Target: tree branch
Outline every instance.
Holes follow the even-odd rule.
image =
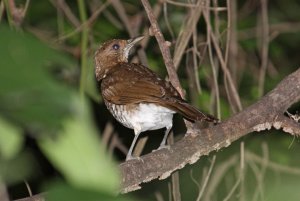
[[[202,155],[207,155],[211,152],[228,146],[233,142],[242,137],[254,131],[260,131],[274,127],[278,129],[282,127],[284,131],[300,137],[299,124],[295,122],[291,124],[292,119],[282,116],[289,107],[300,100],[300,68],[279,83],[277,87],[263,97],[257,102],[218,125],[202,130],[190,130],[187,136],[170,146],[170,149],[162,149],[143,156],[138,160],[131,160],[120,164],[120,168],[122,175],[121,192],[126,193],[140,188],[141,183],[150,181],[157,178],[164,179],[171,175],[175,171],[182,168],[186,165],[195,163]],[[293,128],[291,132],[288,128]],[[282,122],[279,126],[278,122]]]

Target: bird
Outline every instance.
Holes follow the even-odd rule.
[[[149,68],[141,64],[135,63],[129,63],[128,59],[130,50],[144,38],[144,36],[139,36],[127,40],[123,39],[112,39],[102,44],[95,52],[94,59],[96,79],[100,86],[102,97],[107,108],[116,120],[128,128],[133,129],[135,135],[126,157],[126,161],[137,158],[132,156],[134,147],[140,134],[145,131],[166,128],[164,136],[159,148],[167,147],[166,143],[168,135],[173,125],[173,114],[178,113],[191,122],[204,121],[218,123],[218,119],[208,114],[203,113],[195,107],[191,105],[181,97],[179,93],[171,83],[161,78],[153,71]]]

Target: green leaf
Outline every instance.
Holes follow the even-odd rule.
[[[11,124],[0,116],[0,156],[4,158],[5,159],[10,159],[14,157],[20,150],[24,140],[24,136],[22,134],[20,129]]]
[[[72,62],[63,54],[55,51],[35,38],[28,34],[15,32],[4,26],[0,26],[0,45],[1,43],[0,53],[1,57],[0,62],[0,111],[3,117],[17,124],[32,130],[46,130],[50,132],[57,128],[64,117],[68,116],[70,112],[69,103],[72,91],[68,88],[54,79],[53,70],[52,66],[71,66]]]
[[[27,179],[34,173],[34,169],[36,164],[34,159],[32,155],[27,151],[23,151],[15,157],[13,158],[6,159],[0,158],[0,181],[5,181],[5,183],[10,184],[16,183],[20,183],[20,181]],[[37,172],[35,172],[36,176]]]
[[[95,127],[92,122],[88,108],[84,102],[79,100],[79,98],[73,98],[72,105],[75,110],[74,113],[74,117],[63,121],[63,129],[58,134],[56,139],[46,138],[39,141],[39,145],[45,154],[52,163],[64,176],[69,182],[75,186],[96,190],[103,192],[104,191],[112,193],[118,189],[119,179],[119,174],[116,167],[109,158],[100,142]]]

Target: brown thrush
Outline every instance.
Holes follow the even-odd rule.
[[[114,39],[106,42],[95,52],[95,72],[97,81],[101,82],[101,90],[103,99],[108,109],[117,120],[125,126],[134,130],[135,136],[127,155],[126,160],[133,158],[132,151],[140,133],[149,130],[154,130],[166,127],[165,134],[160,146],[160,148],[165,146],[168,134],[172,126],[173,113],[180,113],[187,119],[193,121],[202,121],[215,122],[219,121],[212,116],[203,113],[183,100],[177,90],[173,87],[171,83],[162,79],[154,72],[148,68],[140,64],[128,63],[128,57],[130,49],[138,42],[143,39],[143,36],[127,40]]]

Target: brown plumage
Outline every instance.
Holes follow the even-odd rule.
[[[104,101],[108,108],[115,118],[125,126],[134,129],[135,133],[135,137],[127,156],[127,160],[132,158],[131,153],[138,137],[141,132],[148,130],[153,130],[165,127],[167,128],[161,147],[165,146],[166,140],[169,132],[172,126],[172,118],[174,113],[179,113],[189,120],[194,121],[206,121],[215,123],[219,121],[212,116],[203,113],[183,100],[180,95],[170,82],[163,80],[154,72],[148,68],[140,64],[128,63],[128,58],[129,52],[133,45],[142,39],[142,37],[138,37],[130,40],[111,40],[105,43],[96,51],[95,58],[95,71],[97,80],[101,82],[101,90]]]

